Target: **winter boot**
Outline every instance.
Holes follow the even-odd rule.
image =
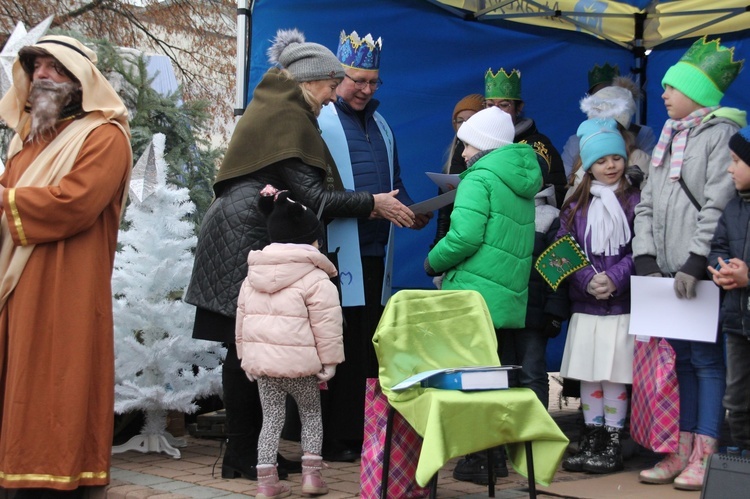
[[[482,452],[472,453],[459,460],[455,467],[452,475],[454,479],[461,481],[470,482],[481,485],[488,485],[487,452],[482,450]],[[504,450],[501,446],[499,449],[493,449],[492,453],[494,464],[493,470],[495,478],[500,477],[508,477],[508,471]]]
[[[641,482],[655,484],[665,484],[672,483],[677,476],[687,467],[693,448],[693,434],[689,432],[679,432],[679,443],[677,453],[670,453],[652,468],[640,472],[639,479]]]
[[[621,442],[620,443],[622,429],[605,425],[603,435],[605,439],[604,444],[604,448],[599,452],[592,452],[592,456],[585,460],[582,466],[583,471],[600,474],[612,473],[623,469],[623,460]]]
[[[603,435],[603,427],[594,425],[586,425],[582,432],[578,451],[574,454],[565,458],[562,462],[563,469],[574,472],[579,472],[583,471],[583,464],[596,453],[600,452],[604,446]]]
[[[222,478],[229,479],[242,477],[252,481],[258,479],[256,470],[258,437],[262,423],[262,412],[256,383],[250,382],[243,369],[229,369],[225,367],[222,372],[223,398],[226,421],[227,446],[222,463]]]
[[[303,496],[311,496],[328,494],[328,487],[321,475],[321,471],[324,466],[322,457],[318,456],[302,456],[302,481],[301,490]]]
[[[279,481],[277,470],[275,465],[270,465],[266,464],[257,466],[257,471],[258,485],[256,499],[275,499],[287,497],[292,494],[290,488]]]
[[[687,466],[674,481],[673,485],[675,489],[698,491],[702,489],[704,477],[709,457],[718,451],[718,443],[717,439],[704,435],[698,434],[694,435],[693,449]]]

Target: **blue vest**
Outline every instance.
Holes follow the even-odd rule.
[[[364,286],[357,218],[340,218],[332,221],[328,226],[328,246],[330,251],[334,252],[338,249],[339,272],[342,294],[342,307],[364,306]],[[348,142],[335,105],[331,103],[323,108],[318,119],[323,138],[332,154],[344,186],[347,191],[355,191],[354,177]],[[384,306],[391,294],[391,288],[393,260],[393,226],[391,223],[385,257],[385,273],[381,301]],[[390,129],[380,114],[375,112],[373,117],[386,144],[390,171],[391,189],[393,180],[394,140]]]

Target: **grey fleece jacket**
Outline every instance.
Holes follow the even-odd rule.
[[[642,192],[641,199],[635,210],[634,238],[632,245],[637,274],[644,275],[654,272],[671,273],[682,271],[701,279],[706,275],[706,258],[710,250],[710,242],[720,216],[726,204],[735,194],[735,189],[727,169],[730,163],[729,139],[745,121],[745,112],[730,108],[720,108],[699,125],[689,130],[681,175],[690,191],[702,207],[699,211],[692,203],[679,182],[669,179],[671,144],[665,155],[663,164],[656,168],[650,167],[648,178]]]

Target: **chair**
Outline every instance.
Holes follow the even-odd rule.
[[[432,479],[432,493],[435,497],[437,471],[452,458],[502,445],[507,446],[509,460],[516,471],[529,479],[530,497],[536,497],[535,484],[549,485],[568,445],[568,440],[530,389],[522,388],[470,392],[424,388],[418,385],[399,392],[391,390],[392,386],[415,374],[433,369],[482,365],[500,365],[497,353],[497,340],[489,312],[481,295],[473,291],[402,290],[392,296],[386,306],[373,338],[373,342],[379,363],[379,382],[393,410],[398,411],[423,439],[422,449],[417,466],[416,482],[425,487]],[[382,497],[387,497],[388,453],[386,448],[383,475]],[[489,496],[494,498],[494,480],[490,466]],[[390,433],[386,433],[386,446],[390,441]]]

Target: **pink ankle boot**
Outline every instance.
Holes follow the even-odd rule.
[[[718,440],[705,435],[695,434],[693,449],[688,465],[674,481],[673,487],[676,489],[697,491],[702,489],[704,477],[710,455],[718,451]]]
[[[307,496],[323,495],[328,493],[328,488],[326,483],[321,476],[321,469],[325,466],[321,456],[302,456],[302,482],[301,489],[302,495]]]
[[[672,483],[674,480],[688,465],[693,448],[693,433],[681,431],[679,435],[679,443],[677,453],[670,453],[652,468],[640,472],[639,479],[641,482],[655,484],[663,484]]]
[[[277,470],[275,465],[257,465],[258,486],[256,499],[278,499],[288,497],[291,493],[290,488],[279,481]]]

